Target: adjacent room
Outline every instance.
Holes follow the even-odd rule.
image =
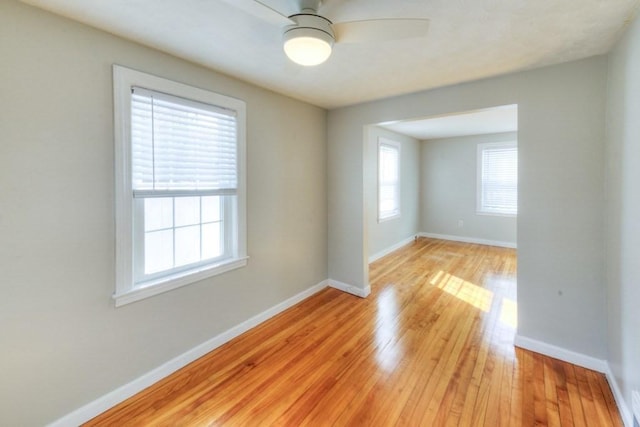
[[[369,263],[402,246],[419,236],[513,248],[517,248],[517,169],[518,163],[517,140],[518,118],[517,105],[507,105],[445,115],[375,124],[365,130],[365,190]],[[391,162],[390,176],[385,177],[385,165]]]
[[[640,419],[640,266],[640,39],[639,0],[549,0],[456,2],[444,0],[188,0],[169,2],[146,0],[0,0],[0,273],[0,426],[155,425],[284,425],[635,426]]]

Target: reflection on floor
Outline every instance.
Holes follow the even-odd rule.
[[[93,420],[90,425],[297,425],[514,426],[622,426],[621,421],[605,378],[601,374],[513,347],[514,332],[517,325],[516,288],[516,255],[515,250],[429,239],[420,239],[370,265],[372,294],[365,300],[328,288],[243,335]]]

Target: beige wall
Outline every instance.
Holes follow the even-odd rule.
[[[46,424],[109,392],[245,320],[322,281],[327,278],[326,151],[326,111],[288,98],[10,0],[0,2],[0,272],[0,426],[33,426]],[[248,267],[116,309],[111,298],[114,288],[114,158],[111,66],[115,63],[245,100],[248,107]]]
[[[366,130],[367,140],[365,151],[365,190],[367,223],[369,228],[368,239],[368,257],[375,256],[404,240],[419,233],[419,207],[420,143],[416,139],[375,126],[371,126]],[[377,220],[378,208],[377,199],[378,171],[377,158],[378,140],[381,136],[401,144],[400,157],[400,183],[401,187],[400,196],[400,217],[381,222]]]
[[[604,129],[607,65],[605,56],[387,99],[330,111],[328,128],[329,204],[329,277],[363,289],[368,286],[366,238],[367,228],[364,219],[363,152],[363,130],[368,124],[438,115],[517,103],[519,115],[519,159],[518,278],[519,334],[600,359],[606,358],[606,324],[603,267],[604,251],[603,178]]]
[[[434,139],[421,142],[421,231],[427,233],[496,242],[507,245],[516,245],[516,236],[517,218],[512,216],[485,215],[477,214],[477,208],[478,144],[496,142],[517,141],[517,132]],[[460,219],[463,225],[459,226]]]
[[[607,120],[607,166],[606,187],[607,253],[608,349],[609,364],[629,409],[632,407],[631,390],[640,391],[640,312],[638,308],[640,301],[640,20],[636,19],[610,56],[609,67],[609,98]]]

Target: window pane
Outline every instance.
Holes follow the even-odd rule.
[[[390,142],[388,143],[380,143],[378,150],[378,215],[379,219],[387,218],[395,216],[399,214],[400,204],[399,171],[400,151],[399,144]]]
[[[147,198],[144,200],[145,212],[145,221],[145,231],[150,231],[169,228],[173,226],[173,198]]]
[[[380,170],[379,170],[381,182],[392,182],[397,181],[398,173],[398,149],[391,147],[382,145],[380,148]]]
[[[199,224],[200,220],[200,197],[177,197],[175,200],[175,225],[176,227]]]
[[[210,259],[222,255],[222,247],[223,247],[221,239],[222,235],[221,231],[222,223],[218,222],[219,223],[206,224],[202,226],[202,259]]]
[[[177,267],[200,261],[200,225],[181,228],[177,228],[175,231],[175,266]]]
[[[385,185],[380,187],[379,204],[380,214],[392,214],[397,210],[396,201],[396,197],[395,193],[396,191],[396,187],[392,185]]]
[[[490,213],[517,214],[517,180],[518,170],[517,157],[517,148],[514,143],[510,145],[504,144],[500,146],[495,145],[482,148],[481,178],[480,211]]]
[[[219,221],[221,220],[221,215],[220,204],[221,200],[220,196],[209,196],[205,197],[202,197],[202,221],[203,223]]]
[[[164,231],[160,231],[150,232],[145,234],[145,274],[149,274],[170,269],[173,268],[173,230],[166,230]]]

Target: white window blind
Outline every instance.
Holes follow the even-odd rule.
[[[230,110],[137,87],[134,87],[131,100],[132,182],[134,197],[151,196],[178,195],[196,191],[200,194],[219,195],[236,194],[238,181],[237,154],[237,130],[236,113]]]
[[[505,144],[484,144],[480,146],[480,177],[479,200],[479,211],[485,213],[493,213],[511,215],[517,214],[518,191],[518,160],[517,147],[515,143]]]
[[[379,141],[378,158],[378,182],[379,186],[378,191],[378,219],[381,220],[391,218],[400,215],[400,187],[399,172],[400,150],[399,144],[392,141],[384,141]]]

